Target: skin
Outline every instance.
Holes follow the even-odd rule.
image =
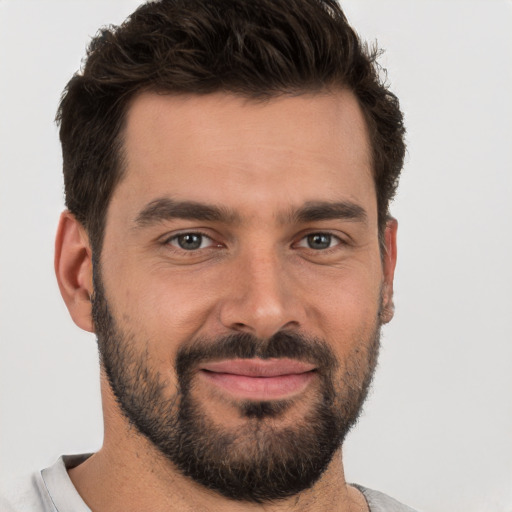
[[[384,235],[384,251],[379,246],[376,199],[365,120],[354,96],[346,90],[317,94],[289,96],[258,102],[220,93],[204,96],[167,96],[145,93],[134,100],[128,112],[124,143],[127,172],[115,190],[108,209],[101,260],[104,289],[114,317],[146,345],[141,349],[150,359],[152,366],[168,378],[169,395],[177,390],[173,364],[178,347],[200,337],[215,337],[237,332],[251,332],[262,340],[285,328],[326,340],[341,364],[356,342],[369,336],[379,316],[383,324],[392,318],[393,277],[396,260],[396,221],[389,220]],[[236,503],[206,489],[176,472],[154,447],[128,423],[116,404],[104,374],[102,379],[105,437],[101,450],[69,474],[84,501],[96,512],[139,510],[224,510],[314,510],[331,511],[368,510],[361,494],[345,483],[341,454],[335,457],[315,487],[286,500],[266,505]],[[91,332],[92,256],[86,232],[69,212],[62,213],[56,243],[56,272],[62,294],[76,325]],[[141,212],[153,201],[166,198],[175,201],[193,201],[230,210],[231,217],[208,221],[174,217],[140,223]],[[208,414],[219,424],[232,428],[243,422],[223,393],[197,377],[194,390]],[[290,214],[312,203],[341,203],[358,205],[365,214],[355,219],[340,217],[318,220],[297,219]],[[275,421],[278,428],[291,425],[304,414],[316,389],[314,378],[294,396],[294,405]],[[173,236],[189,232],[206,234],[201,250],[183,251]],[[306,236],[312,233],[332,234],[331,247],[322,251],[309,248]]]

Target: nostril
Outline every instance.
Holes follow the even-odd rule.
[[[236,330],[240,330],[247,331],[252,329],[247,325],[243,323],[239,322],[234,322],[236,323],[232,324],[232,328]]]
[[[289,321],[289,322],[282,326],[281,330],[291,330],[291,331],[295,330],[300,327],[300,325],[298,321]]]

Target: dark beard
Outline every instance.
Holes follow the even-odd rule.
[[[135,340],[133,334],[121,332],[110,312],[99,274],[94,275],[93,317],[102,364],[113,392],[124,415],[180,472],[206,487],[234,500],[262,503],[286,498],[313,486],[328,466],[349,431],[356,422],[369,388],[377,361],[380,328],[378,321],[371,339],[361,341],[353,352],[340,365],[329,346],[325,342],[289,332],[281,332],[264,341],[247,334],[235,334],[218,339],[196,340],[178,350],[175,364],[178,386],[176,393],[169,397],[170,382],[151,367],[142,340]],[[254,357],[263,358],[292,358],[316,364],[320,384],[317,396],[302,419],[289,427],[276,427],[272,419],[283,415],[293,404],[293,400],[233,402],[245,422],[242,428],[230,429],[217,424],[202,408],[200,401],[193,396],[193,376],[198,364],[213,360]]]

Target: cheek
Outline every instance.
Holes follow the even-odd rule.
[[[150,269],[130,264],[130,271],[127,270],[128,265],[119,265],[111,274],[107,294],[114,316],[122,321],[125,328],[130,330],[139,338],[151,341],[156,350],[174,353],[182,343],[197,335],[206,322],[211,312],[216,284],[204,276],[187,275],[183,272],[174,272],[157,268]],[[124,279],[127,274],[130,279]]]
[[[209,318],[212,308],[211,287],[209,293],[205,293],[206,284],[203,282],[197,285],[190,282],[182,287],[179,282],[174,281],[167,285],[163,282],[157,282],[146,294],[146,300],[143,306],[145,317],[141,320],[152,326],[157,330],[172,336],[176,341],[182,341],[197,336]]]
[[[373,273],[366,268],[357,269],[345,269],[336,273],[323,280],[316,279],[317,286],[311,288],[309,295],[309,302],[311,315],[319,326],[324,334],[328,339],[343,340],[348,343],[352,340],[357,340],[374,330],[380,308],[380,294],[382,275],[377,267]],[[318,286],[322,282],[322,287]]]

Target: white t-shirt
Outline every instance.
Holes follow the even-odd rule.
[[[90,508],[83,501],[69,477],[67,470],[77,466],[90,456],[90,454],[64,456],[58,459],[55,464],[35,474],[28,480],[20,483],[14,488],[8,490],[5,498],[0,497],[0,512],[91,512]],[[368,503],[371,512],[416,512],[385,494],[357,485],[351,484],[362,492]]]

